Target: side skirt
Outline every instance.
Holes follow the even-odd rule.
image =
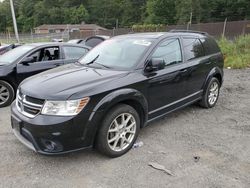
[[[203,90],[200,91],[184,98],[174,102],[170,104],[160,108],[159,110],[155,110],[151,112],[149,112],[149,116],[160,111],[164,111],[162,113],[158,113],[155,117],[150,118],[145,125],[146,126],[151,122],[160,118],[168,114],[183,108],[192,104],[202,99],[202,96]],[[183,101],[187,101],[188,102],[183,103]],[[183,105],[178,105],[178,104],[182,104]]]

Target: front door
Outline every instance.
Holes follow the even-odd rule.
[[[21,62],[17,64],[17,68],[16,72],[17,76],[17,79],[19,83],[26,78],[50,69],[63,65],[63,60],[61,59],[59,46],[52,46],[54,47],[50,47],[42,48],[28,55],[27,57],[31,57],[32,60],[29,62],[24,62],[26,63]]]
[[[163,59],[165,63],[165,67],[164,69],[152,72],[144,75],[148,77],[148,83],[149,119],[151,119],[174,109],[180,104],[182,99],[186,97],[186,90],[185,81],[187,78],[187,72],[186,65],[183,61],[183,57],[179,38],[170,38],[172,39],[167,39],[158,45],[155,50],[151,57],[151,59],[155,58],[159,58]]]

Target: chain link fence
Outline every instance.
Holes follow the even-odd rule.
[[[200,31],[208,33],[216,38],[220,38],[221,36],[225,36],[225,37],[233,40],[235,37],[246,34],[250,34],[250,20],[246,20],[242,21],[223,22],[209,23],[205,23],[186,25],[175,25],[165,26],[165,31],[176,30],[188,30],[186,29]],[[78,31],[70,32],[66,31],[61,33],[37,34],[33,33],[27,34],[19,34],[20,42],[23,43],[45,42],[49,42],[55,39],[63,39],[63,41],[67,41],[71,39],[83,39],[90,36],[99,35],[115,36],[125,34],[139,32],[148,32],[147,30],[133,31],[133,28],[120,28],[116,29],[107,30],[85,31]],[[15,34],[4,34],[0,34],[0,43],[16,43]],[[154,31],[157,32],[157,29]]]
[[[28,43],[45,42],[50,42],[54,39],[63,39],[63,41],[67,41],[71,38],[70,37],[68,32],[64,32],[60,33],[56,33],[40,34],[30,33],[19,34],[20,43]],[[4,43],[8,44],[13,43],[17,43],[17,41],[15,35],[16,34],[12,34],[7,33],[3,34],[0,34],[0,43],[4,44]]]
[[[246,20],[242,21],[223,22],[209,23],[205,23],[186,25],[173,25],[165,26],[165,31],[176,30],[188,30],[186,29],[192,30],[206,32],[216,38],[220,38],[221,36],[225,36],[226,38],[233,39],[241,35],[250,34],[250,20]],[[102,30],[98,31],[86,31],[70,33],[70,38],[84,38],[95,35],[104,35],[113,36],[131,33],[140,32],[151,32],[153,31],[151,29],[150,31],[146,30],[135,31],[131,28],[120,28],[116,29],[103,31]],[[152,32],[157,32],[157,28],[156,30]]]

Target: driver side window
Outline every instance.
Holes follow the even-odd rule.
[[[33,58],[33,62],[38,62],[39,60],[41,50],[39,50],[35,52],[28,56],[31,57]]]
[[[43,48],[38,50],[34,52],[30,55],[28,56],[33,58],[33,62],[38,62],[47,61],[56,60],[60,59],[59,51],[59,47],[46,47],[48,48]]]
[[[180,44],[179,39],[168,39],[166,40],[160,44],[159,45],[153,54],[152,57],[153,58],[163,59],[165,63],[165,67],[168,66],[175,64],[181,63],[182,61],[182,56]]]

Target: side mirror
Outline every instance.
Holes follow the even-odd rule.
[[[163,59],[161,58],[152,58],[148,63],[147,68],[146,66],[146,71],[149,72],[160,70],[165,68],[165,63]]]
[[[34,58],[32,57],[25,57],[22,61],[21,63],[24,65],[28,65],[29,63],[33,63],[34,62]]]

